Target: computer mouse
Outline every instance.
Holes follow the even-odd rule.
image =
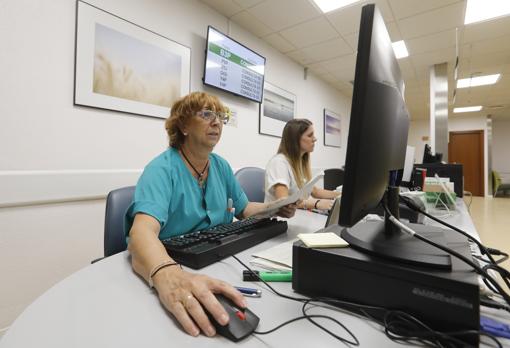
[[[218,294],[215,294],[216,298],[225,309],[229,317],[229,321],[227,325],[223,326],[218,323],[210,313],[206,312],[211,322],[216,329],[216,332],[230,340],[236,342],[242,340],[253,332],[257,327],[260,320],[252,311],[246,308],[240,308],[230,300],[222,295]]]

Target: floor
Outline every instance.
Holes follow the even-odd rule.
[[[471,217],[480,236],[482,242],[485,246],[495,248],[510,254],[510,197],[499,197],[495,198],[489,197],[473,197],[470,205],[470,197],[463,197],[466,203],[470,208]],[[510,271],[510,260],[507,260],[501,265]]]

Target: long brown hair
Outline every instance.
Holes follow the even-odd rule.
[[[169,146],[178,149],[184,143],[185,137],[181,130],[193,115],[205,108],[215,111],[226,112],[227,109],[216,96],[211,95],[204,92],[193,92],[181,98],[174,103],[171,109],[170,115],[165,122],[165,126],[169,139]]]
[[[310,154],[306,153],[301,156],[301,152],[300,139],[305,132],[313,123],[307,119],[292,119],[286,123],[282,135],[282,137],[278,151],[278,154],[282,154],[286,157],[290,164],[296,181],[299,188],[303,187],[304,184],[311,179]]]

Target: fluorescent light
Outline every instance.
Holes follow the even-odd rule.
[[[467,3],[465,18],[464,23],[465,25],[482,21],[484,21],[503,16],[510,14],[510,1],[506,0],[468,0]]]
[[[454,108],[453,112],[456,113],[473,112],[480,111],[482,108],[482,106],[471,106],[469,107],[462,107]]]
[[[463,88],[494,84],[498,81],[501,75],[502,74],[492,74],[494,75],[477,76],[469,78],[461,79],[457,80],[457,88]]]
[[[314,2],[320,10],[324,13],[330,12],[332,11],[346,6],[359,1],[360,0],[313,0]]]
[[[404,41],[402,40],[400,41],[399,41],[392,43],[393,49],[395,53],[397,59],[404,58],[408,56],[409,55]]]

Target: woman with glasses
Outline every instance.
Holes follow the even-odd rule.
[[[212,293],[220,293],[228,297],[241,307],[247,307],[243,296],[229,284],[207,276],[185,271],[169,256],[160,240],[194,231],[205,229],[220,224],[232,222],[234,214],[240,219],[255,215],[267,206],[263,203],[249,202],[236,179],[228,162],[212,152],[221,137],[223,125],[229,121],[228,109],[215,97],[201,92],[195,92],[180,99],[172,106],[171,113],[165,124],[169,140],[169,148],[150,162],[145,168],[137,184],[133,201],[126,214],[127,230],[129,237],[128,249],[132,256],[132,266],[135,272],[147,280],[150,286],[156,288],[161,302],[176,318],[187,333],[196,336],[202,331],[212,337],[216,331],[205,313],[203,307],[223,326],[228,322],[228,315]],[[296,205],[289,205],[279,210],[279,216],[288,217],[294,216]]]
[[[281,140],[277,154],[271,158],[266,167],[265,186],[265,202],[270,202],[275,200],[284,198],[295,193],[307,183],[311,178],[310,153],[313,152],[316,139],[312,122],[306,119],[292,119],[286,123],[283,131]],[[307,199],[300,202],[298,208],[309,209],[327,210],[332,207],[333,199],[340,195],[340,193],[316,187],[314,187],[311,196]]]

